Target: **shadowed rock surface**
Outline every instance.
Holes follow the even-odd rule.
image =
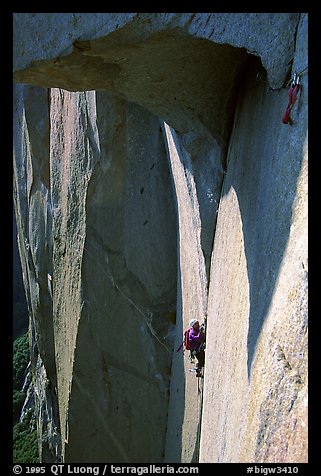
[[[85,462],[305,462],[307,456],[307,74],[302,76],[302,93],[292,112],[293,124],[285,126],[281,120],[289,97],[283,86],[291,73],[307,67],[307,14],[172,13],[44,14],[14,14],[14,73],[15,85],[14,122],[14,194],[25,288],[31,315],[32,357],[35,385],[39,387],[38,420],[42,461]],[[191,317],[202,321],[207,316],[207,340],[205,370],[200,394],[186,354],[176,351]]]
[[[17,227],[16,222],[15,213],[13,213],[13,280],[13,337],[14,339],[27,331],[29,322],[27,305],[25,296],[25,292],[22,277],[20,258],[17,239]]]

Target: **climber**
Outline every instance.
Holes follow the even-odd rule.
[[[288,93],[289,99],[288,105],[281,121],[285,124],[292,123],[291,119],[290,114],[294,105],[295,104],[298,93],[301,91],[302,87],[300,83],[300,75],[302,72],[300,74],[296,73],[294,73]]]
[[[201,370],[204,366],[205,357],[204,346],[205,336],[204,329],[204,325],[200,326],[198,319],[192,319],[190,322],[190,329],[188,337],[189,341],[189,347],[191,351],[192,356],[197,358],[198,361],[196,365],[196,377],[201,377]]]

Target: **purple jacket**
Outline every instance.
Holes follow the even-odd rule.
[[[200,329],[198,332],[196,331],[192,328],[190,328],[189,335],[189,339],[191,350],[199,349],[198,348],[201,343],[203,338],[203,334],[200,331]]]

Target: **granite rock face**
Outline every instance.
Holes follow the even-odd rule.
[[[39,285],[37,276],[31,276],[29,286],[38,287],[40,296],[50,294],[51,309],[35,302],[35,296],[30,293],[32,313],[43,326],[36,334],[34,344],[42,357],[50,380],[59,405],[59,423],[62,440],[62,459],[68,461],[103,461],[107,458],[116,461],[159,461],[163,450],[167,417],[168,392],[176,301],[176,218],[171,183],[159,120],[140,107],[111,97],[108,93],[72,93],[52,88],[49,99],[50,121],[46,124],[50,131],[50,152],[49,156],[50,186],[45,212],[50,214],[52,234],[51,265],[45,282]],[[52,331],[54,353],[49,358],[50,342],[42,343],[38,334],[47,339]],[[46,243],[46,233],[36,228],[37,240]],[[153,415],[156,420],[154,427],[155,435],[146,430]],[[132,446],[131,433],[134,427],[138,448]],[[39,207],[38,221],[43,220],[44,209]],[[158,424],[162,430],[163,438],[158,437]],[[24,96],[28,95],[30,87],[24,86]],[[29,169],[30,181],[35,172]],[[96,435],[90,445],[90,434]],[[39,178],[39,187],[46,188]],[[26,211],[28,221],[31,211]]]
[[[307,271],[307,84],[306,77],[302,77],[302,93],[299,106],[293,114],[293,125],[286,127],[280,122],[287,99],[287,91],[269,91],[265,83],[261,81],[251,88],[254,78],[249,75],[245,87],[245,93],[240,96],[230,143],[227,172],[223,186],[212,257],[208,307],[208,325],[200,461],[233,462],[307,462]],[[298,70],[302,70],[306,59],[306,24],[304,20],[299,25],[298,50],[294,60]]]
[[[15,213],[13,213],[13,258],[12,263],[13,273],[12,277],[13,285],[13,293],[12,297],[13,301],[13,338],[19,337],[23,333],[27,331],[29,321],[27,305],[25,295],[25,291],[22,276],[20,257],[17,240],[17,227],[16,222]]]
[[[293,57],[294,46],[293,42],[299,14],[168,14],[109,14],[14,14],[15,38],[14,44],[15,70],[14,77],[17,81],[40,86],[57,87],[72,91],[97,90],[106,90],[143,106],[175,128],[178,132],[187,132],[205,127],[218,141],[224,141],[229,133],[231,119],[233,114],[235,90],[234,77],[248,57],[247,51],[259,57],[267,71],[271,87],[281,87],[289,70],[289,63]]]
[[[14,71],[15,87],[14,120],[14,192],[21,260],[31,322],[32,361],[38,397],[38,422],[43,461],[86,462],[168,462],[307,461],[307,75],[302,75],[302,93],[292,112],[292,125],[280,122],[289,97],[283,86],[292,70],[302,71],[307,65],[307,14],[170,13],[40,14],[14,14]],[[207,319],[206,367],[199,391],[186,353],[176,352],[190,318]]]

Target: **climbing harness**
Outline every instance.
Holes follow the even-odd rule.
[[[290,115],[293,107],[296,101],[298,94],[302,89],[302,87],[300,83],[300,78],[304,71],[306,71],[309,67],[305,67],[300,73],[295,72],[289,83],[287,83],[286,88],[290,82],[290,87],[288,93],[289,97],[289,101],[285,112],[282,118],[282,120],[283,124],[287,124],[292,122]]]

